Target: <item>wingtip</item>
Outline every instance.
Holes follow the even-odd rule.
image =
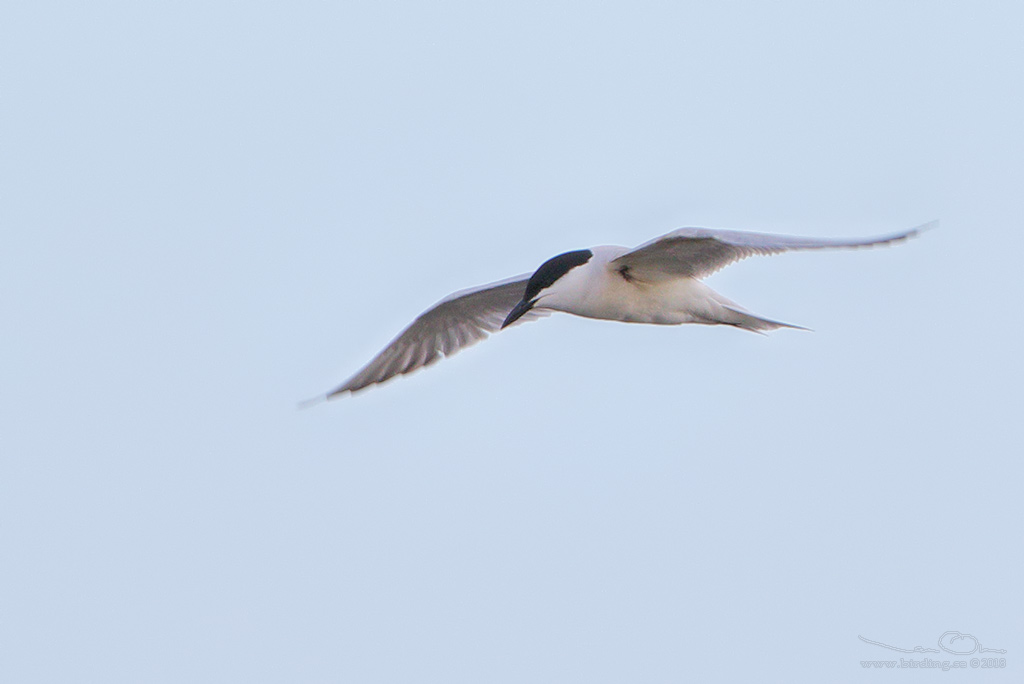
[[[298,410],[304,410],[328,401],[331,395],[323,394],[298,402],[297,407]]]
[[[918,235],[924,232],[936,229],[940,226],[940,221],[938,218],[915,227],[908,231],[908,236],[913,236]]]

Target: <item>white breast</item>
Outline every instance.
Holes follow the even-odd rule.
[[[683,323],[698,322],[703,318],[699,313],[709,305],[708,288],[698,281],[688,277],[662,279],[657,282],[645,282],[622,273],[609,263],[629,250],[625,247],[605,246],[592,249],[594,256],[588,263],[573,269],[548,290],[542,292],[536,307],[549,309],[591,318],[626,322],[670,325]]]

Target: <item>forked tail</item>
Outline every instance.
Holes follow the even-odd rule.
[[[726,311],[718,322],[761,334],[780,328],[787,328],[803,330],[811,330],[808,328],[772,320],[758,316],[734,304],[723,304],[722,308]]]

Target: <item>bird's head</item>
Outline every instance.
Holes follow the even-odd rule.
[[[589,262],[594,255],[591,250],[585,249],[563,253],[544,262],[534,273],[528,281],[523,298],[511,311],[502,324],[502,329],[510,325],[536,306],[540,299],[554,294],[561,289],[572,288],[570,273],[576,268]]]

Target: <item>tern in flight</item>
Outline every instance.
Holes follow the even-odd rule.
[[[558,312],[613,321],[667,325],[685,324],[726,325],[759,333],[780,328],[803,328],[758,316],[711,289],[700,280],[735,261],[754,255],[770,255],[787,251],[866,247],[901,242],[939,223],[935,221],[907,231],[878,237],[847,239],[809,238],[701,228],[681,228],[636,247],[604,246],[572,251],[552,257],[533,272],[451,294],[420,315],[365,366],[337,388],[306,403],[312,403],[352,393],[431,364],[510,326]]]

